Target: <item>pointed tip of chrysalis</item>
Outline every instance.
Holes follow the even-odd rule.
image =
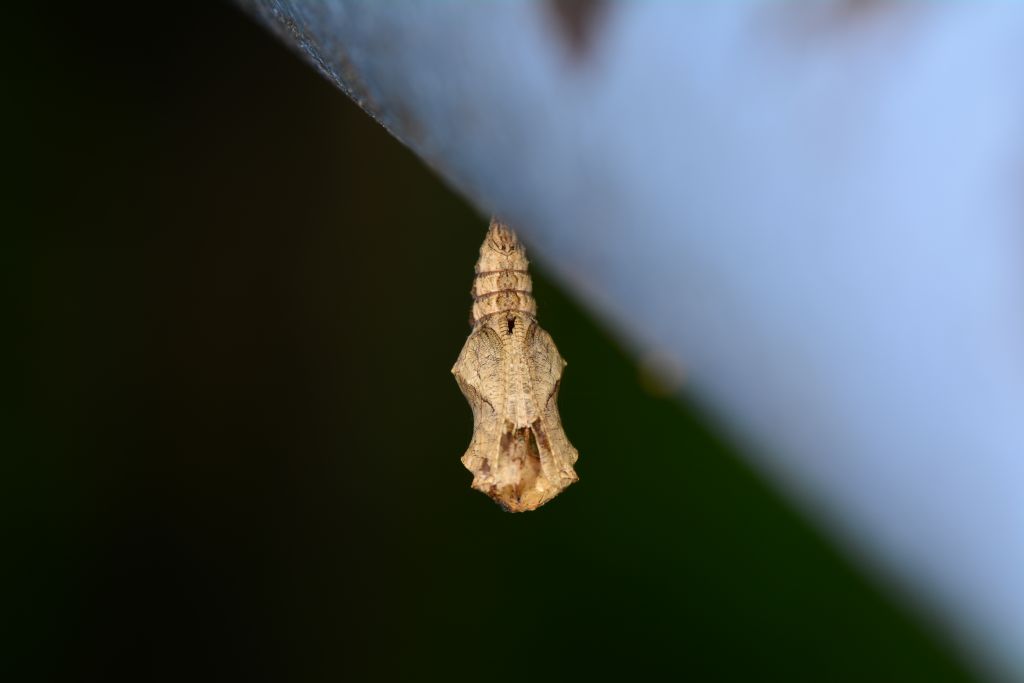
[[[528,264],[524,248],[516,235],[515,231],[499,218],[495,217],[491,219],[487,234],[480,249],[480,256],[476,269],[477,273],[509,270],[516,271],[526,271]]]
[[[491,246],[499,251],[507,253],[517,249],[521,249],[521,245],[514,231],[504,222],[495,215],[491,220],[489,227],[487,241]]]

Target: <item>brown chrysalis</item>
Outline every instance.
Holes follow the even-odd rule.
[[[471,317],[472,331],[451,371],[472,408],[475,430],[469,447],[461,461],[474,475],[472,487],[487,494],[508,512],[531,511],[544,504],[578,479],[573,466],[579,455],[565,435],[557,408],[559,383],[565,364],[549,334],[538,325],[526,252],[513,231],[497,219],[492,220],[476,266]]]

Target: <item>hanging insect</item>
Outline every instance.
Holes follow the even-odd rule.
[[[560,381],[565,364],[549,334],[538,325],[530,275],[523,246],[509,227],[494,217],[480,251],[472,293],[471,332],[452,371],[474,414],[474,434],[462,462],[474,475],[472,487],[487,494],[508,512],[531,511],[546,503],[579,478],[572,467],[579,455],[564,433],[556,403]]]

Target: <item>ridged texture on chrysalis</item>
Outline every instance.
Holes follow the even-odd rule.
[[[474,475],[472,487],[487,494],[509,512],[530,511],[544,504],[578,479],[573,466],[579,455],[565,435],[557,408],[558,389],[565,364],[549,334],[539,327],[525,252],[512,229],[493,218],[481,249],[472,292],[471,332],[452,371],[474,414],[474,435],[462,462]]]

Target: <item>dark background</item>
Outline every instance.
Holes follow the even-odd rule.
[[[472,268],[487,221],[316,73],[230,5],[120,2],[10,9],[5,45],[7,126],[3,271],[8,281],[11,365],[3,451],[7,581],[3,665],[19,680],[343,680],[623,678],[658,674],[699,681],[968,681],[944,644],[873,587],[751,472],[693,410],[650,391],[629,358],[573,300],[537,272],[540,317],[569,362],[561,397],[564,423],[580,454],[580,482],[537,513],[511,516],[471,489],[460,459],[471,433],[471,413],[448,372],[466,336]]]

